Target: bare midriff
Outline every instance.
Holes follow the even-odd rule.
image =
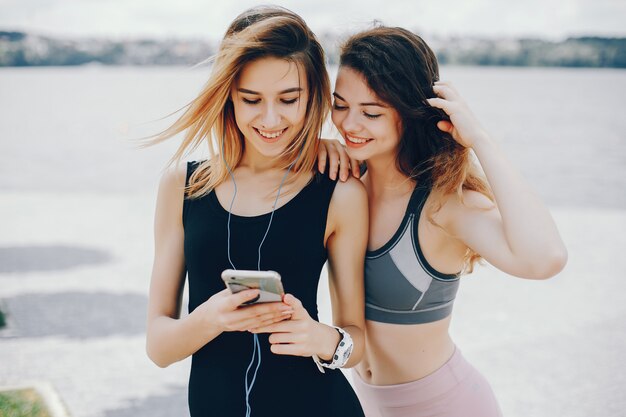
[[[415,381],[430,375],[446,363],[454,353],[455,347],[448,333],[451,317],[431,323],[412,325],[390,324],[366,320],[366,351],[362,361],[355,368],[365,383],[375,385],[395,385]]]

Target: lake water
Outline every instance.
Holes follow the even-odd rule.
[[[154,174],[171,153],[174,143],[139,152],[133,150],[128,140],[156,132],[167,124],[157,120],[185,105],[201,87],[207,77],[208,69],[107,67],[90,66],[67,68],[0,68],[0,190],[85,190],[135,192],[154,183]],[[501,143],[512,161],[551,205],[620,208],[626,208],[626,118],[621,115],[626,106],[626,71],[601,69],[566,69],[443,67],[441,77],[454,83],[486,127]]]

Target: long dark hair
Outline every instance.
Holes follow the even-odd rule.
[[[437,191],[443,196],[456,193],[462,201],[464,189],[477,191],[493,199],[490,189],[480,170],[472,162],[469,148],[465,148],[437,127],[437,122],[449,119],[443,111],[429,105],[425,99],[436,97],[432,87],[439,78],[439,68],[435,54],[421,37],[403,28],[379,26],[356,34],[349,38],[341,48],[340,65],[350,68],[363,75],[369,87],[380,99],[398,112],[402,121],[402,131],[396,155],[396,166],[400,172]],[[469,249],[466,258],[466,270],[471,271],[473,263],[481,257]],[[435,204],[435,212],[441,207],[442,201]],[[429,220],[434,223],[431,212]]]

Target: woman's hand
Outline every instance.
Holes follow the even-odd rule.
[[[323,360],[331,360],[341,338],[338,332],[333,328],[320,323],[312,319],[300,301],[291,294],[286,294],[282,302],[294,309],[290,320],[259,327],[250,331],[254,333],[271,333],[268,340],[271,344],[271,351],[276,354],[308,357],[316,355]]]
[[[437,81],[433,88],[434,92],[440,97],[436,98],[426,99],[431,106],[442,109],[450,118],[450,122],[446,121],[441,121],[437,123],[439,129],[450,134],[458,143],[465,147],[473,147],[479,141],[487,138],[487,134],[454,87],[450,84],[445,82]]]
[[[360,170],[358,161],[350,158],[344,146],[338,140],[330,139],[320,139],[320,142],[318,152],[318,169],[320,173],[324,173],[327,165],[329,168],[329,175],[331,179],[336,180],[338,171],[340,180],[345,182],[351,174],[356,178],[360,178]]]
[[[259,295],[259,290],[247,290],[232,294],[229,289],[225,289],[209,298],[201,307],[204,311],[208,320],[222,332],[227,331],[247,331],[251,329],[276,323],[290,318],[293,312],[293,308],[281,302],[263,303],[255,304],[248,306],[242,306],[243,303],[253,300]]]

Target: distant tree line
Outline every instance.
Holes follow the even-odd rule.
[[[190,65],[199,63],[205,60],[215,52],[215,45],[210,41],[180,40],[139,40],[117,41],[97,39],[59,39],[26,34],[21,32],[0,32],[0,66],[73,66],[94,63],[106,65],[127,65],[131,66],[152,65]]]
[[[471,40],[453,39],[445,41],[435,49],[439,60],[443,64],[483,65],[498,66],[546,66],[569,67],[603,67],[626,68],[626,38],[578,37],[556,42],[534,39],[504,40]]]
[[[203,40],[133,40],[119,41],[96,39],[66,39],[52,38],[19,32],[0,31],[0,66],[63,66],[95,63],[106,65],[193,65],[201,62],[216,52],[217,43]],[[563,41],[555,42],[537,39],[483,39],[456,37],[443,39],[428,39],[442,64],[498,66],[538,66],[626,68],[626,38],[585,37],[569,38]],[[325,33],[321,39],[326,48],[331,64],[336,64],[338,59],[338,37]]]

